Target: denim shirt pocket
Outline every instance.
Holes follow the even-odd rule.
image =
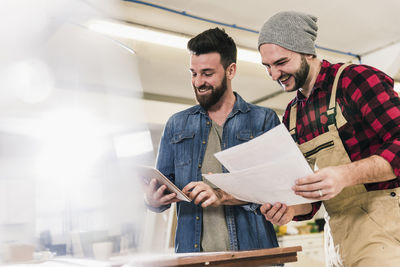
[[[238,140],[238,144],[246,142],[254,138],[253,134],[251,130],[242,130],[238,132],[236,136],[237,140]]]
[[[178,168],[183,167],[190,164],[192,160],[193,155],[194,137],[195,136],[194,132],[185,132],[181,133],[178,133],[173,136],[171,140],[171,142],[174,146],[175,156],[175,167]]]

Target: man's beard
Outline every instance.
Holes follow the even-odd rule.
[[[292,92],[297,90],[303,87],[305,83],[308,76],[310,67],[306,60],[304,55],[301,55],[301,64],[299,68],[293,75],[295,82],[294,86],[292,89],[288,90],[288,92]],[[279,78],[278,81],[279,84],[284,87],[279,80],[282,78]],[[284,76],[286,75],[281,75]]]
[[[211,86],[201,85],[203,86],[198,87],[194,87],[195,95],[196,93],[196,98],[200,105],[201,106],[206,110],[207,110],[218,102],[227,90],[227,79],[225,74],[224,78],[221,82],[220,86],[219,86],[215,88]],[[198,95],[198,89],[204,89],[211,90],[211,94],[205,95]]]
[[[310,67],[306,60],[304,55],[301,55],[301,64],[299,69],[294,75],[295,81],[295,85],[293,91],[297,90],[303,87],[305,83],[308,76]]]

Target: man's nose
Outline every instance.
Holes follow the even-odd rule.
[[[281,72],[276,68],[277,67],[271,66],[269,70],[269,74],[271,77],[273,81],[277,81],[281,75]]]
[[[199,75],[200,76],[193,77],[193,79],[192,80],[195,87],[199,87],[203,85],[204,83],[204,82],[201,76]]]

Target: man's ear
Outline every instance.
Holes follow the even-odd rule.
[[[314,58],[315,58],[315,56],[310,54],[306,54],[305,57],[307,59],[310,61],[311,60]]]
[[[227,79],[233,79],[236,73],[236,63],[232,63],[227,67],[226,71]]]

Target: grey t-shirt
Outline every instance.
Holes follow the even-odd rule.
[[[225,216],[224,206],[217,207],[208,207],[203,209],[203,227],[201,244],[202,250],[206,252],[217,251],[227,251],[230,249],[229,240],[229,236]],[[201,169],[202,173],[222,173],[222,167],[218,160],[215,158],[214,153],[221,151],[221,142],[223,127],[212,121],[212,124],[208,138],[203,164]],[[203,181],[208,184],[213,188],[217,188],[217,187],[203,177]]]

